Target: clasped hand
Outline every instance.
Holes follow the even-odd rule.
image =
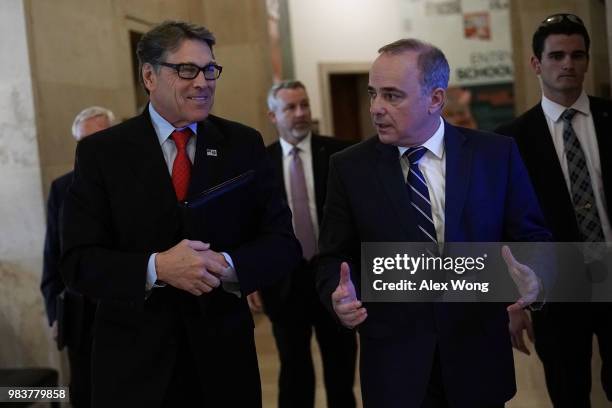
[[[223,255],[210,249],[210,244],[199,241],[184,240],[166,251],[158,253],[155,260],[155,265],[158,279],[168,284],[197,296],[210,292],[221,284],[221,280],[228,274],[229,266]]]

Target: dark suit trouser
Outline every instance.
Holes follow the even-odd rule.
[[[67,347],[70,372],[70,380],[69,391],[71,404],[75,408],[86,408],[91,406],[91,360],[92,342],[91,333],[87,333],[81,340],[79,345],[75,347]]]
[[[431,374],[425,397],[423,402],[420,408],[448,408],[451,406],[448,401],[444,388],[441,369],[439,351],[436,351]],[[479,407],[477,408],[503,408],[505,404],[501,404],[497,405],[491,405]],[[477,390],[473,391],[477,393]]]
[[[91,372],[92,364],[91,360],[92,356],[93,329],[93,325],[95,310],[95,304],[83,299],[79,307],[74,303],[69,303],[67,307],[77,308],[82,314],[82,320],[80,323],[76,322],[68,322],[75,326],[69,326],[67,330],[73,330],[77,333],[63,334],[68,337],[74,344],[67,344],[67,349],[70,372],[69,394],[71,403],[74,408],[86,408],[91,406],[92,387],[91,386],[92,377]],[[79,312],[73,309],[71,312],[75,312],[79,316]]]
[[[315,385],[315,377],[311,349],[311,339],[313,327],[321,353],[325,386],[327,397],[327,407],[332,408],[351,408],[356,406],[353,390],[357,346],[355,333],[342,330],[318,301],[313,301],[310,307],[303,306],[303,310],[309,310],[309,313],[302,314],[292,321],[286,320],[279,322],[273,322],[272,327],[280,357],[281,365],[279,380],[279,408],[310,408],[314,407]]]
[[[536,351],[544,366],[547,389],[555,408],[590,408],[592,346],[593,334],[597,336],[602,363],[601,378],[603,387],[608,399],[612,402],[612,303],[552,303],[545,305],[544,310],[532,313],[536,344]]]
[[[199,316],[199,308],[192,309],[193,304],[179,310],[185,320],[181,323],[177,322],[175,332],[176,346],[176,357],[170,382],[165,392],[162,408],[188,407],[211,408],[261,408],[261,385],[252,328],[237,332],[233,335],[215,335],[194,337],[193,326],[199,325],[198,329],[204,328]],[[191,329],[185,328],[186,323]]]

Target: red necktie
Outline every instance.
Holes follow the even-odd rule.
[[[190,180],[191,170],[191,164],[186,147],[192,132],[190,128],[186,128],[180,131],[178,130],[173,131],[171,137],[176,146],[177,153],[173,163],[172,172],[172,180],[178,201],[183,201],[186,197]]]

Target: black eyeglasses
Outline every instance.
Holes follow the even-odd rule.
[[[583,21],[577,16],[573,14],[562,13],[558,14],[555,14],[548,17],[541,22],[541,26],[546,26],[554,24],[560,23],[565,20],[579,25],[584,26]]]
[[[198,66],[194,64],[175,64],[164,62],[160,62],[157,64],[164,66],[175,69],[177,73],[180,78],[190,80],[195,79],[199,75],[200,71],[202,71],[206,80],[214,80],[218,79],[221,74],[222,70],[222,66],[212,63],[206,65],[202,67]]]

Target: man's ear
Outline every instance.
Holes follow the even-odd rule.
[[[149,63],[145,63],[142,67],[142,74],[143,82],[145,87],[149,92],[153,91],[156,87],[157,81],[158,81],[157,74],[154,67]]]
[[[277,121],[276,118],[274,111],[270,111],[270,109],[267,113],[267,115],[270,121],[274,124],[276,124]]]
[[[446,96],[446,90],[442,88],[435,88],[432,92],[431,96],[431,100],[429,108],[429,113],[431,114],[435,112],[441,112],[443,108],[445,102]]]
[[[532,56],[530,60],[530,64],[532,68],[536,75],[540,75],[541,73],[541,63],[539,59],[534,55],[535,56]]]

